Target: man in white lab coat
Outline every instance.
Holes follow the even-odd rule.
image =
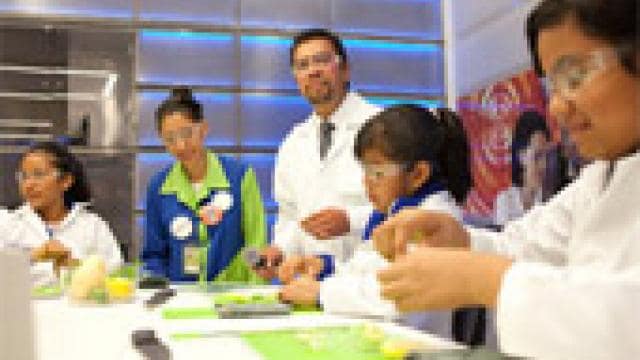
[[[382,110],[367,102],[359,94],[349,91],[350,74],[347,56],[341,41],[335,34],[323,29],[310,29],[302,32],[295,36],[290,52],[291,67],[300,91],[312,106],[313,112],[305,121],[295,126],[283,141],[278,153],[274,177],[274,194],[279,206],[278,218],[274,230],[273,246],[264,252],[270,260],[282,256],[324,254],[335,255],[338,262],[346,260],[360,241],[364,227],[371,209],[361,182],[362,173],[353,153],[354,140],[358,131],[368,118]],[[273,267],[257,271],[264,277],[269,278],[276,274]]]
[[[498,335],[502,351],[512,354],[547,359],[640,359],[640,343],[637,329],[640,318],[640,56],[637,24],[638,2],[630,0],[543,0],[529,16],[527,23],[529,43],[538,73],[547,77],[550,88],[550,110],[569,131],[581,154],[595,161],[585,168],[577,179],[547,203],[536,207],[498,233],[463,227],[449,216],[415,209],[401,213],[378,228],[373,236],[378,251],[397,259],[393,265],[379,273],[383,296],[393,301],[404,311],[439,309],[471,304],[487,305],[496,309]],[[426,235],[425,246],[404,256],[406,243],[417,230]]]

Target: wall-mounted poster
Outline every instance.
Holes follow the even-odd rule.
[[[534,205],[545,201],[567,182],[567,176],[575,176],[574,172],[567,169],[574,166],[575,152],[555,120],[548,116],[544,86],[531,69],[517,75],[489,86],[477,92],[458,99],[458,108],[466,129],[471,149],[471,163],[474,186],[468,197],[465,209],[465,217],[468,222],[480,225],[496,225],[501,226],[520,216]]]

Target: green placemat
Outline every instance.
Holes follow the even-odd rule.
[[[217,313],[214,308],[208,307],[192,307],[188,308],[166,308],[162,309],[162,318],[168,320],[179,320],[202,319],[214,319],[218,317]]]
[[[317,359],[348,360],[369,360],[386,359],[381,353],[379,342],[371,342],[365,340],[359,327],[340,327],[336,328],[325,328],[302,330],[265,331],[245,333],[240,336],[266,360],[293,359],[313,360]]]
[[[174,333],[170,334],[170,339],[174,341],[185,341],[194,340],[205,339],[211,337],[200,332],[181,332],[177,333]]]
[[[215,319],[219,317],[215,309],[206,307],[193,307],[191,308],[166,308],[162,309],[162,318],[166,320],[180,320],[203,319]],[[305,309],[301,310],[296,310],[292,311],[292,315],[319,315],[323,313],[319,310],[315,309]]]

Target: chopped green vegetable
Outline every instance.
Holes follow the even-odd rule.
[[[108,296],[106,290],[103,288],[96,288],[91,290],[87,298],[87,299],[95,302],[99,304],[107,304],[108,302]]]
[[[236,304],[274,304],[278,303],[277,294],[246,294],[229,292],[225,293],[218,294],[213,297],[213,300],[216,306]]]
[[[113,271],[109,274],[109,277],[117,277],[121,278],[134,279],[137,277],[138,271],[140,265],[135,263],[133,264],[129,264],[122,266],[119,268]]]
[[[32,289],[32,296],[39,297],[54,297],[61,296],[62,294],[62,290],[60,286],[58,285],[46,285],[44,286],[39,286]]]

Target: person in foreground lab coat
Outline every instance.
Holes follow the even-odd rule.
[[[292,71],[301,93],[311,104],[313,112],[305,121],[295,126],[286,137],[280,147],[277,157],[274,174],[274,195],[279,207],[278,217],[274,229],[273,246],[263,252],[270,259],[282,256],[328,253],[336,256],[338,261],[346,260],[360,241],[360,236],[371,209],[360,182],[361,170],[353,155],[353,145],[356,134],[365,121],[381,110],[354,92],[349,91],[349,68],[347,55],[340,39],[325,29],[310,29],[302,32],[295,36],[291,49],[290,58]],[[257,272],[267,279],[275,276],[275,266]],[[324,130],[331,137],[331,141],[325,142],[322,137]]]
[[[303,274],[283,288],[281,295],[283,300],[301,304],[313,304],[319,301],[325,312],[343,314],[394,318],[399,316],[394,304],[381,298],[376,272],[390,265],[371,245],[370,234],[379,225],[403,208],[414,207],[442,212],[462,220],[462,211],[458,204],[463,202],[471,185],[468,153],[469,149],[463,127],[457,115],[446,109],[437,110],[437,116],[424,109],[411,105],[398,105],[386,109],[369,120],[358,133],[355,145],[355,153],[364,170],[363,182],[368,196],[375,209],[371,214],[364,233],[362,243],[351,259],[333,273],[333,262],[327,260],[327,256],[289,259],[280,268],[280,277],[283,282],[289,282],[296,274]],[[405,318],[404,322],[447,338],[452,338],[452,311],[431,311],[423,314],[412,314]]]
[[[122,256],[116,240],[107,223],[96,214],[89,210],[90,192],[81,164],[63,145],[53,142],[36,143],[23,154],[16,175],[18,180],[20,193],[25,202],[18,209],[9,212],[0,218],[1,246],[30,250],[32,263],[32,274],[36,283],[42,283],[54,280],[53,269],[45,264],[53,264],[55,268],[69,265],[93,255],[98,255],[103,258],[108,269],[114,269],[122,264]]]
[[[502,351],[522,356],[546,359],[632,359],[640,357],[637,328],[640,317],[640,129],[639,53],[637,27],[638,2],[625,0],[543,0],[528,17],[527,34],[538,72],[548,77],[550,85],[550,110],[568,129],[581,154],[595,161],[584,168],[578,178],[544,205],[535,208],[497,233],[463,227],[450,216],[417,210],[402,212],[377,229],[373,236],[376,247],[388,257],[398,257],[393,265],[379,273],[383,295],[404,311],[448,308],[468,304],[482,304],[496,308],[498,335]],[[422,244],[450,247],[446,249],[424,247],[402,256],[408,236],[418,230],[427,235]]]
[[[6,220],[10,213],[9,212],[6,208],[0,207],[0,223],[2,223]]]

